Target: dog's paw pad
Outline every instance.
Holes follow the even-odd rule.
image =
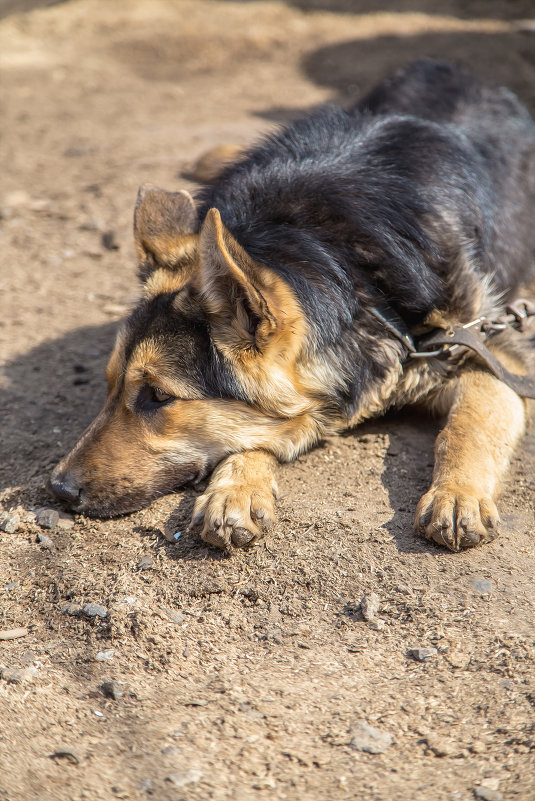
[[[414,523],[416,533],[453,551],[457,551],[491,541],[499,535],[499,516],[495,505],[491,498],[481,497],[456,488],[432,488],[421,499],[418,505]]]

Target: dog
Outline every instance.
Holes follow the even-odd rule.
[[[324,437],[406,404],[420,404],[447,418],[437,440],[432,484],[416,507],[415,532],[454,551],[494,539],[500,528],[495,496],[526,422],[526,403],[516,392],[493,375],[478,356],[461,347],[446,369],[439,357],[410,358],[410,338],[498,316],[529,274],[535,251],[535,124],[517,98],[507,89],[489,86],[451,64],[420,59],[393,75],[351,108],[324,107],[271,135],[222,168],[221,174],[194,199],[185,191],[168,192],[146,184],[139,190],[133,226],[144,295],[121,328],[107,367],[109,392],[103,409],[51,476],[50,489],[76,512],[103,517],[128,513],[184,485],[212,475],[206,490],[196,501],[192,520],[202,525],[202,539],[221,548],[249,545],[261,536],[275,517],[275,465],[296,459]],[[529,352],[512,330],[490,336],[487,346],[504,366],[520,375],[529,372]]]

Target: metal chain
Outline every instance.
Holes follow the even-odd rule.
[[[535,303],[523,298],[519,298],[506,307],[506,314],[492,321],[484,315],[470,322],[458,327],[464,329],[479,328],[479,333],[487,337],[511,327],[515,328],[521,332],[525,331],[535,313]],[[408,354],[412,358],[431,358],[440,356],[447,357],[460,346],[456,344],[449,345],[445,344],[436,349],[425,351],[415,351]]]

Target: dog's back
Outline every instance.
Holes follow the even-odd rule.
[[[375,88],[354,107],[354,113],[378,116],[393,115],[410,115],[447,127],[457,137],[467,139],[474,162],[474,177],[486,184],[482,200],[482,210],[487,220],[488,236],[484,243],[485,253],[478,253],[474,265],[491,275],[497,291],[511,295],[533,265],[535,253],[535,238],[532,221],[535,198],[535,125],[527,110],[508,88],[485,84],[471,74],[450,64],[423,58],[412,63]]]
[[[325,295],[332,297],[331,315],[347,320],[357,309],[351,302],[355,286],[357,298],[387,294],[408,324],[414,324],[433,308],[452,308],[461,272],[464,298],[455,312],[461,316],[472,311],[462,307],[468,293],[466,284],[488,274],[496,294],[513,293],[531,265],[535,248],[535,235],[531,212],[535,198],[535,125],[520,102],[506,89],[490,87],[450,65],[425,60],[416,62],[383,84],[349,112],[327,107],[270,138],[224,175],[219,183],[205,193],[201,218],[212,205],[220,209],[224,223],[252,257],[281,273],[291,283],[316,318],[320,311],[314,301],[314,286],[320,287],[321,327],[325,331]],[[306,282],[306,292],[298,291]]]

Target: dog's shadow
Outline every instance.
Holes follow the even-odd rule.
[[[52,498],[43,489],[49,473],[64,454],[68,452],[84,429],[98,413],[106,395],[105,367],[111,351],[119,322],[110,322],[101,325],[81,327],[53,340],[49,340],[4,363],[0,390],[0,425],[2,432],[2,458],[0,462],[0,489],[14,494],[13,502],[26,502],[31,508],[42,502],[53,506]]]
[[[422,410],[408,408],[394,415],[390,415],[380,421],[383,433],[388,434],[389,444],[384,457],[381,481],[388,495],[389,503],[393,513],[391,518],[380,526],[391,535],[399,551],[407,553],[433,552],[441,550],[434,544],[420,538],[414,532],[413,523],[416,506],[421,496],[428,490],[431,483],[433,468],[434,443],[438,432],[444,422],[431,417]]]
[[[317,85],[331,90],[331,102],[345,106],[351,106],[368,92],[383,78],[416,58],[433,58],[457,63],[492,84],[506,86],[515,92],[533,115],[535,113],[535,30],[529,23],[516,22],[509,31],[501,31],[496,18],[496,30],[429,32],[413,35],[379,35],[337,42],[306,53],[301,62],[301,68],[306,78]],[[297,107],[273,107],[255,112],[259,117],[282,124],[303,116],[303,108]],[[388,8],[389,3],[385,2],[382,8]]]

